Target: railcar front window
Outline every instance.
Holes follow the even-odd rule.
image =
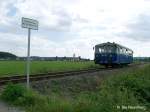
[[[105,51],[103,47],[100,47],[99,49],[99,53],[104,53],[104,51]]]
[[[96,48],[96,52],[99,53],[114,53],[115,51],[115,47],[113,46],[103,46]]]
[[[111,46],[105,46],[104,49],[106,53],[114,53],[115,51],[115,47]]]

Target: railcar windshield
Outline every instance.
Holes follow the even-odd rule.
[[[103,45],[105,46],[100,46],[96,48],[96,52],[99,53],[115,53],[116,51],[116,50],[115,46],[107,45]]]

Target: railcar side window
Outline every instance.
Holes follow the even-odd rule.
[[[120,54],[124,53],[123,52],[122,48],[120,48]]]
[[[129,55],[129,51],[130,50],[126,49],[126,55]]]
[[[120,48],[118,46],[116,51],[118,55],[119,53],[120,55]]]
[[[132,51],[129,51],[129,55],[132,56]]]
[[[103,52],[102,51],[101,47],[100,49],[99,47],[99,53]]]
[[[129,55],[129,50],[125,48],[120,48],[119,46],[118,51],[118,53],[126,55]]]
[[[119,52],[119,48],[117,46],[116,51],[117,55]]]
[[[126,55],[126,48],[124,48],[124,55]]]

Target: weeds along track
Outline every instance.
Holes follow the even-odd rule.
[[[103,71],[116,69],[120,69],[118,68],[89,68],[91,69],[78,70],[74,71],[56,72],[42,73],[38,74],[30,75],[30,81],[35,81],[47,79],[58,78],[66,76],[81,75],[79,74],[91,73]],[[4,77],[0,77],[0,86],[4,85],[10,82],[15,83],[21,82],[25,82],[27,77],[25,76],[27,75],[17,75],[15,76],[10,76]],[[130,67],[139,65],[141,64],[132,64],[127,67]]]

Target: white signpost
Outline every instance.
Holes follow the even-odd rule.
[[[26,72],[27,78],[27,88],[29,88],[29,81],[30,67],[30,31],[31,29],[36,30],[38,30],[38,21],[36,20],[31,19],[22,17],[22,28],[28,28],[28,45],[27,58]]]

